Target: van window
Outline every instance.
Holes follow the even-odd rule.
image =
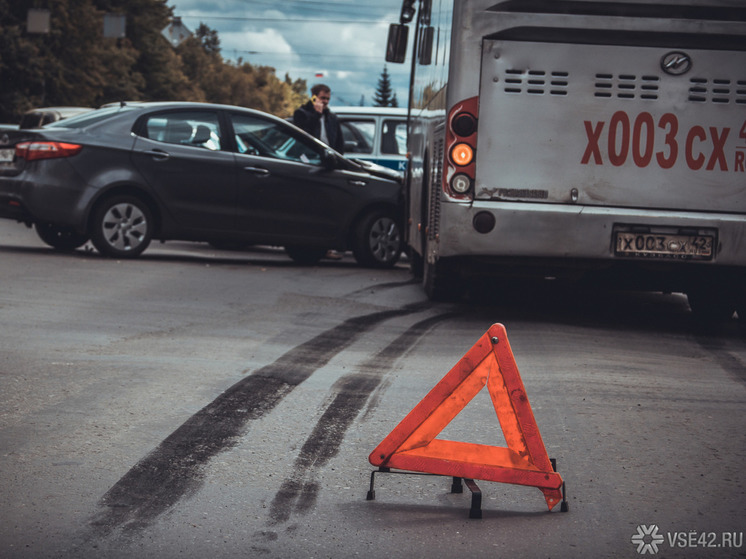
[[[374,120],[359,120],[345,119],[340,121],[342,129],[345,146],[345,153],[370,154],[373,152],[373,147],[375,144],[375,139],[376,125]]]
[[[388,119],[383,121],[381,144],[381,154],[405,155],[407,151],[406,145],[407,141],[407,124],[405,120],[398,120]]]

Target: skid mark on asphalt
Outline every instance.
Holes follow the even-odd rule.
[[[392,282],[377,284],[372,284],[344,295],[345,298],[353,298],[363,294],[367,294],[376,293],[380,291],[397,288],[409,285],[417,285],[421,283],[421,281],[417,279],[409,279],[409,280],[397,282]]]
[[[256,371],[232,386],[189,419],[122,477],[103,497],[99,505],[106,507],[90,521],[91,533],[85,539],[104,536],[117,529],[132,530],[144,528],[184,497],[194,493],[202,484],[201,469],[211,458],[235,446],[249,422],[260,418],[275,408],[284,397],[357,339],[361,335],[385,320],[422,311],[429,307],[425,304],[415,304],[392,310],[387,310],[349,319],[337,326],[288,351],[274,362]]]
[[[726,344],[723,340],[711,336],[697,335],[695,338],[699,346],[708,352],[721,367],[735,379],[742,383],[746,383],[746,364],[738,356],[733,353],[729,352]]]
[[[270,512],[270,523],[275,524],[288,521],[293,512],[303,513],[312,508],[316,502],[320,487],[315,478],[315,472],[326,465],[338,452],[347,430],[363,408],[371,395],[379,387],[396,360],[409,349],[434,326],[452,316],[452,312],[425,319],[412,326],[381,351],[364,362],[356,373],[344,376],[337,381],[332,390],[334,397],[304,444],[294,464],[294,473],[283,482],[271,505]]]

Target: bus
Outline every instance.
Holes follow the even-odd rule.
[[[727,319],[746,316],[746,7],[743,0],[403,0],[400,21],[389,26],[386,61],[411,64],[407,142],[410,159],[407,172],[405,236],[413,269],[431,300],[458,298],[473,278],[512,277],[566,278],[606,283],[628,289],[686,293],[692,310],[701,317]]]

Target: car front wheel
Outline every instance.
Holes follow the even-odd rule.
[[[70,227],[60,226],[48,223],[36,223],[34,227],[40,239],[48,245],[60,251],[72,251],[82,246],[89,240],[87,235],[81,234]]]
[[[402,247],[402,240],[401,229],[397,220],[386,212],[374,212],[362,219],[356,228],[353,250],[354,255],[359,264],[369,267],[378,268],[389,268],[394,266],[399,259]]]
[[[116,196],[101,203],[94,212],[92,224],[91,240],[96,248],[102,255],[118,258],[133,258],[139,256],[148,246],[152,238],[154,224],[151,212],[146,203],[137,197],[131,196]]]

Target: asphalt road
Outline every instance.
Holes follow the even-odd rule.
[[[108,260],[85,248],[73,254],[56,254],[20,224],[0,223],[0,557],[290,558],[638,557],[638,549],[660,557],[744,557],[746,482],[746,335],[738,319],[716,328],[694,322],[683,295],[572,290],[554,284],[505,285],[460,304],[430,304],[403,264],[388,272],[361,269],[348,257],[309,268],[297,267],[276,248],[224,253],[205,245],[176,243],[154,246],[136,261]],[[365,500],[371,472],[368,456],[495,322],[504,324],[543,442],[567,485],[569,512],[549,511],[538,488],[478,481],[483,494],[482,519],[469,519],[470,493],[452,494],[450,477],[377,474],[375,500]],[[445,428],[438,438],[497,446],[506,446],[488,391],[482,390]]]

